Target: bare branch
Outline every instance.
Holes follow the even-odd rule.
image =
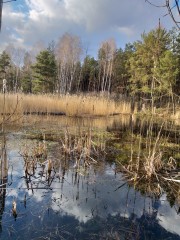
[[[178,1],[176,0],[175,0],[176,6],[178,10],[179,16],[180,14],[179,1],[179,0]]]
[[[155,7],[162,8],[166,8],[168,12],[163,16],[171,15],[170,16],[176,25],[179,30],[180,30],[180,20],[176,19],[179,17],[180,17],[180,9],[179,0],[175,0],[173,5],[171,1],[172,0],[162,0],[162,4],[160,4],[158,5],[153,3],[152,0],[146,0],[144,1],[151,5]]]
[[[166,7],[166,4],[162,5],[157,5],[148,0],[146,0],[144,1],[155,7]]]
[[[16,1],[17,0],[8,0],[6,1],[2,2],[5,3]]]

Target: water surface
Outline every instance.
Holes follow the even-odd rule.
[[[8,164],[8,169],[7,184],[1,186],[1,212],[0,239],[107,239],[180,239],[180,212],[178,203],[175,199],[172,203],[167,196],[167,192],[163,190],[161,196],[157,197],[137,191],[125,181],[123,173],[116,171],[116,164],[112,159],[108,159],[109,154],[99,159],[97,164],[92,164],[87,168],[75,168],[74,161],[72,158],[65,164],[62,158],[58,138],[65,129],[69,128],[90,128],[96,131],[105,132],[114,130],[119,134],[123,132],[128,131],[132,123],[132,118],[128,117],[127,118],[93,119],[89,121],[86,119],[79,119],[75,121],[72,119],[68,119],[64,118],[48,118],[43,120],[38,118],[32,123],[26,121],[22,127],[17,130],[13,129],[6,130],[6,148]],[[43,141],[38,136],[52,132],[55,138],[46,140],[48,151],[48,156],[54,163],[55,168],[51,173],[50,179],[43,172],[43,166],[39,164],[30,178],[25,178],[24,160],[21,154],[25,146],[30,149]],[[17,215],[13,215],[12,208],[13,200],[17,205]],[[1,148],[3,139],[1,135]]]

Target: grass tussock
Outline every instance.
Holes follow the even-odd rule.
[[[99,136],[93,132],[90,128],[85,131],[85,130],[78,129],[76,132],[72,131],[68,127],[61,135],[57,142],[58,144],[56,150],[56,152],[59,157],[54,159],[49,151],[48,143],[46,140],[47,135],[43,134],[43,142],[42,140],[38,142],[36,140],[33,144],[29,145],[28,142],[21,148],[20,153],[24,160],[24,177],[27,181],[27,188],[30,188],[29,183],[40,174],[41,176],[41,183],[43,183],[45,187],[49,187],[54,179],[58,177],[60,179],[61,177],[64,178],[65,170],[70,167],[74,169],[75,173],[75,178],[86,175],[90,170],[92,165],[99,163],[99,159],[104,159],[105,155],[106,141],[106,137],[102,134]]]
[[[164,137],[164,132],[166,128],[164,121],[155,131],[155,122],[151,119],[148,127],[143,126],[143,123],[141,123],[140,128],[140,132],[137,136],[132,129],[131,136],[128,140],[128,144],[122,147],[126,149],[126,153],[127,159],[122,158],[117,159],[117,164],[122,172],[124,172],[130,185],[132,185],[137,189],[150,194],[160,195],[162,193],[162,189],[170,183],[172,183],[175,185],[180,183],[179,174],[179,168],[178,161],[174,153],[172,157],[172,149],[169,145],[168,137]],[[176,149],[178,149],[178,144],[176,144]],[[175,147],[173,152],[175,152]]]
[[[105,116],[122,113],[123,114],[131,114],[131,103],[123,101],[119,102],[99,96],[98,97],[94,96],[74,95],[60,95],[62,96],[54,95],[40,95],[10,94],[6,94],[5,102],[5,113],[8,114],[13,112],[16,107],[19,113],[56,113],[62,113],[68,116]],[[0,112],[3,113],[3,96],[4,95],[0,94]],[[17,105],[17,99],[19,99],[18,106]]]

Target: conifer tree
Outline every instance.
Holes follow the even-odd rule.
[[[41,92],[46,93],[55,91],[56,83],[56,62],[54,54],[50,49],[46,49],[48,50],[41,51],[36,58],[36,62],[33,66],[34,74],[32,82],[32,89],[34,93],[38,93]]]
[[[159,27],[156,29],[151,31],[147,34],[144,33],[142,36],[142,41],[136,43],[135,46],[136,50],[130,60],[130,71],[131,77],[130,81],[132,93],[138,96],[146,101],[151,103],[152,112],[153,112],[155,101],[159,100],[160,96],[169,92],[169,87],[170,87],[169,83],[174,81],[174,74],[171,69],[166,67],[168,59],[167,55],[172,58],[169,59],[171,66],[174,64],[173,55],[171,55],[169,51],[170,45],[170,36],[168,32],[163,28]],[[160,74],[165,71],[167,73]]]
[[[32,91],[32,66],[31,68],[32,64],[32,59],[31,55],[27,52],[25,54],[24,60],[24,64],[22,68],[21,77],[21,88],[23,92],[27,93],[31,93]]]
[[[98,71],[98,63],[93,57],[87,56],[86,56],[84,60],[84,62],[82,66],[82,76],[81,87],[82,91],[95,91],[97,89]]]
[[[4,78],[8,79],[7,78],[9,77],[7,75],[8,69],[10,66],[10,61],[11,61],[9,56],[4,50],[0,56],[0,90],[2,87],[2,83]]]

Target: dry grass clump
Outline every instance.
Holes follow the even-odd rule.
[[[100,138],[93,134],[93,133],[90,127],[86,131],[79,129],[74,132],[67,128],[66,128],[64,132],[57,141],[58,147],[56,150],[58,158],[52,158],[48,150],[45,133],[43,136],[44,141],[35,142],[30,145],[27,142],[20,151],[20,155],[24,158],[24,177],[27,183],[27,188],[32,188],[34,178],[44,184],[44,188],[50,186],[54,178],[59,177],[57,178],[63,177],[66,169],[71,166],[76,171],[76,177],[84,175],[88,173],[92,164],[97,164],[99,159],[104,158],[105,154],[105,147],[106,139],[102,134]],[[35,182],[38,183],[38,181]]]
[[[168,144],[168,139],[164,137],[162,131],[164,127],[164,121],[155,136],[153,131],[154,125],[153,119],[152,118],[147,129],[143,132],[143,123],[141,124],[140,129],[140,135],[134,135],[133,132],[131,134],[130,159],[122,163],[118,161],[120,168],[120,170],[124,172],[126,177],[130,184],[133,184],[136,188],[141,189],[145,192],[151,193],[157,195],[161,193],[161,189],[160,185],[165,185],[164,182],[180,183],[178,171],[178,165],[176,159],[173,157],[166,154],[167,150],[165,146]]]
[[[101,147],[97,147],[93,141],[92,136],[93,138],[91,128],[86,131],[81,131],[77,134],[73,135],[72,132],[71,134],[67,128],[64,134],[64,137],[61,138],[61,142],[62,146],[60,149],[61,153],[65,160],[73,159],[74,163],[74,168],[80,170],[80,168],[84,170],[92,164],[98,163],[97,162],[94,158],[95,156],[99,156],[100,150],[102,153],[102,149]]]
[[[51,113],[58,114],[62,113],[68,116],[105,116],[122,113],[131,113],[131,104],[125,101],[116,103],[115,101],[102,96],[98,96],[70,95],[32,95],[18,94],[18,98],[22,100],[18,107],[18,111],[25,113],[40,113],[49,114]],[[6,94],[6,108],[5,113],[11,113],[16,105],[16,101],[17,95],[13,94]],[[2,101],[0,101],[0,111],[2,114],[3,108]],[[0,93],[0,100],[3,99],[3,95]]]
[[[180,109],[175,111],[177,112],[176,113],[172,115],[171,114],[171,119],[173,119],[176,125],[180,125]]]
[[[0,94],[0,127],[1,125],[3,130],[3,124],[10,124],[10,123],[19,121],[22,118],[23,114],[23,110],[21,104],[21,100],[22,100],[18,95],[14,94]]]
[[[2,94],[0,94],[0,114],[3,114],[3,110],[6,115],[9,114],[11,114],[16,112],[16,114],[21,114],[23,110],[21,104],[21,96],[19,96],[16,94],[6,94],[5,97],[5,105],[4,102],[4,95]]]
[[[47,159],[47,147],[45,139],[45,135],[44,138],[43,142],[36,143],[36,144],[30,147],[27,144],[21,149],[20,154],[23,157],[24,161],[24,177],[26,181],[27,187],[27,189],[32,189],[32,192],[34,187],[32,181],[35,177],[36,181],[39,177],[39,176],[37,178],[37,174],[40,175],[41,177],[41,183],[43,183],[45,188],[51,184],[54,177],[53,175],[52,177],[52,173],[53,171],[55,176],[55,172],[53,165],[53,163],[51,159]],[[37,173],[37,169],[41,171]]]

